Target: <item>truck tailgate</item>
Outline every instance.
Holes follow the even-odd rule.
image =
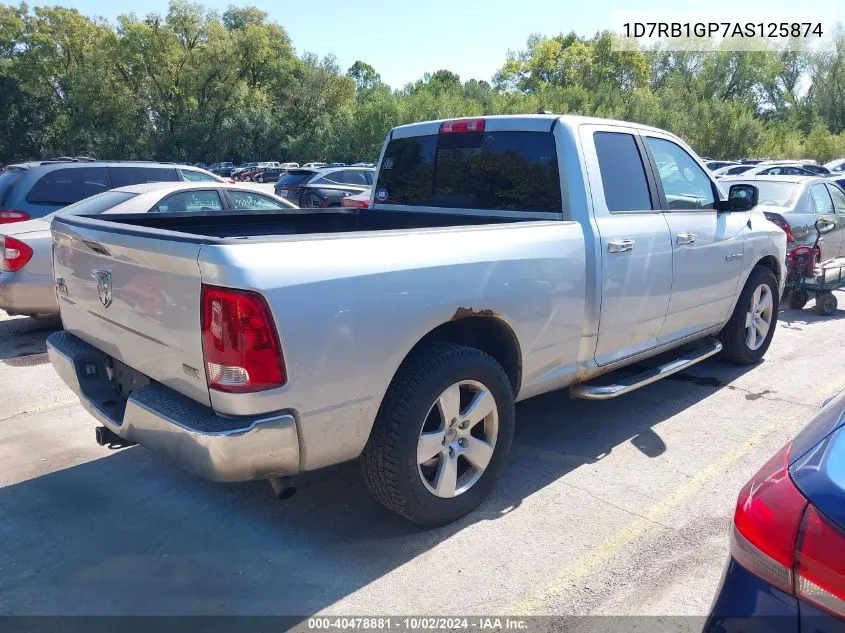
[[[54,274],[63,323],[66,330],[149,377],[203,404],[210,405],[204,365],[200,328],[201,276],[197,261],[201,244],[184,241],[166,240],[126,234],[117,230],[73,226],[62,223],[58,217],[52,224],[54,243]]]

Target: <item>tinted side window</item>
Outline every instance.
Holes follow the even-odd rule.
[[[154,211],[164,213],[193,212],[222,211],[223,206],[217,191],[194,190],[196,191],[186,191],[177,193],[170,196],[161,202],[155,207]]]
[[[138,184],[154,182],[172,182],[180,180],[175,168],[139,167],[130,167],[113,167],[109,168],[113,188]]]
[[[423,136],[392,140],[386,149],[376,186],[378,192],[391,204],[494,210],[560,212],[562,208],[556,149],[553,135],[548,132],[508,132],[465,133]]]
[[[597,132],[593,135],[600,169],[606,204],[609,211],[628,211],[653,209],[647,182],[645,170],[640,153],[633,135],[624,133]]]
[[[34,203],[61,204],[69,204],[113,188],[109,176],[108,169],[104,167],[80,167],[76,168],[57,169],[46,174],[34,185],[27,196],[27,201]]]
[[[342,182],[345,184],[350,184],[354,185],[367,186],[370,184],[367,179],[365,172],[360,170],[347,170],[342,172]]]
[[[710,180],[704,171],[690,155],[676,143],[663,139],[647,136],[646,140],[656,162],[669,209],[675,210],[698,209],[713,209],[715,205],[714,189]]]
[[[278,182],[278,187],[295,187],[303,184],[314,176],[316,172],[303,172],[300,171],[296,172],[289,172],[283,175]]]
[[[831,194],[833,201],[835,209],[835,214],[841,214],[845,215],[845,193],[838,188],[830,185],[827,186]]]
[[[824,184],[816,184],[811,187],[810,191],[815,207],[816,214],[833,214],[833,203],[826,187]]]

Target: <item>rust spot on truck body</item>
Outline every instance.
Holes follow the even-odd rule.
[[[476,310],[472,308],[463,307],[459,307],[449,321],[455,321],[462,318],[475,316],[484,317],[500,318],[500,315],[494,311],[489,309]]]

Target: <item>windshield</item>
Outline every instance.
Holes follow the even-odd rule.
[[[751,184],[757,187],[759,191],[759,200],[758,204],[762,206],[768,206],[789,207],[802,189],[799,183],[789,182],[761,181],[750,181],[743,184]],[[737,184],[735,181],[729,184]]]

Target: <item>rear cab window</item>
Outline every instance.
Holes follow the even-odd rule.
[[[505,211],[548,212],[559,213],[563,210],[555,141],[552,132],[514,131],[485,131],[463,133],[422,135],[390,140],[386,148],[375,186],[377,203],[386,204]]]
[[[113,188],[107,167],[76,167],[74,168],[61,168],[50,171],[39,179],[27,195],[27,202],[57,205],[67,205],[108,190]]]

